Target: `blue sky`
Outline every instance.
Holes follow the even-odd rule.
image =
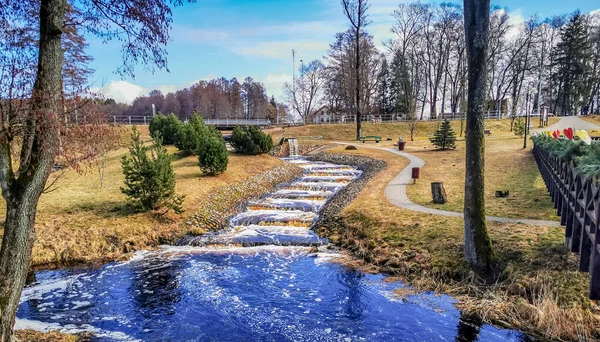
[[[90,36],[88,53],[95,58],[92,66],[96,71],[93,78],[93,87],[102,88],[101,92],[121,102],[129,102],[137,96],[146,94],[153,89],[159,89],[166,93],[189,86],[201,79],[209,79],[223,76],[227,78],[237,77],[241,82],[247,75],[265,84],[268,94],[280,99],[283,83],[292,79],[292,66],[291,49],[297,50],[297,62],[301,59],[307,61],[321,57],[326,54],[329,43],[333,41],[335,33],[347,29],[347,23],[338,0],[199,0],[194,4],[187,4],[174,10],[172,40],[168,47],[169,72],[159,70],[152,73],[141,67],[136,68],[136,79],[122,79],[113,72],[119,66],[120,50],[117,43],[104,44]],[[580,10],[587,13],[600,8],[599,0],[492,0],[492,4],[506,8],[516,22],[535,14],[544,17]],[[389,31],[393,23],[392,12],[398,5],[399,0],[370,0],[369,16],[372,22],[367,28],[383,50],[382,42],[394,37]]]

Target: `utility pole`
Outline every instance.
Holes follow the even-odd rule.
[[[295,90],[295,57],[296,53],[295,49],[292,49],[293,67],[293,80],[292,87],[293,93]]]

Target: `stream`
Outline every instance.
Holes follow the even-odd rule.
[[[260,200],[248,203],[247,209],[230,220],[230,229],[190,239],[186,246],[164,246],[155,251],[138,252],[128,261],[111,263],[96,267],[80,267],[39,271],[24,289],[17,315],[16,329],[57,330],[69,333],[93,332],[95,341],[404,341],[530,341],[529,337],[518,332],[470,322],[462,318],[451,297],[432,293],[423,293],[399,299],[393,291],[403,287],[402,283],[385,281],[385,276],[366,274],[332,261],[343,256],[328,246],[328,241],[316,235],[311,228],[318,218],[319,211],[337,192],[361,175],[361,171],[353,167],[295,158],[287,160],[305,169],[305,174],[293,183],[285,185]]]

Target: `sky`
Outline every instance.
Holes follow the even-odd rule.
[[[265,85],[268,95],[282,101],[283,84],[292,80],[293,67],[291,50],[296,49],[296,69],[300,68],[300,59],[306,62],[324,57],[336,33],[346,30],[348,25],[339,0],[200,0],[174,9],[171,41],[167,47],[169,72],[162,70],[151,71],[139,65],[135,70],[135,78],[123,78],[114,72],[120,64],[121,52],[118,43],[105,44],[93,37],[87,37],[89,45],[88,53],[95,59],[90,66],[96,70],[92,78],[92,88],[107,97],[114,98],[117,102],[130,103],[138,96],[147,95],[152,89],[158,89],[165,93],[188,87],[200,80],[224,77],[229,79],[235,77],[240,81],[249,76]],[[579,10],[585,13],[600,9],[599,0],[492,0],[492,6],[496,5],[507,10],[515,23],[536,14],[542,18]],[[365,29],[373,36],[377,45],[385,52],[384,42],[394,37],[390,30],[394,22],[391,14],[402,0],[370,0],[369,17],[372,23]]]

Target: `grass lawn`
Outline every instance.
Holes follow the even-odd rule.
[[[459,218],[449,218],[413,212],[395,207],[385,199],[384,190],[387,183],[407,165],[407,161],[392,153],[358,147],[358,151],[346,151],[340,147],[329,152],[360,154],[387,161],[388,167],[372,179],[353,202],[342,212],[343,228],[324,227],[322,233],[378,269],[400,277],[420,290],[433,290],[445,292],[454,296],[459,300],[458,306],[464,314],[477,316],[488,322],[515,327],[531,333],[551,338],[576,339],[600,336],[600,323],[595,306],[587,297],[589,278],[587,274],[577,272],[577,257],[562,248],[564,228],[531,226],[516,224],[489,223],[488,228],[499,263],[500,275],[498,282],[493,285],[485,285],[483,281],[470,272],[462,253],[463,237],[463,220]]]
[[[532,142],[528,140],[528,150],[523,150],[523,139],[516,136],[510,131],[510,119],[502,120],[486,120],[486,127],[492,134],[486,137],[486,207],[488,215],[516,218],[541,219],[554,220],[558,219],[531,152]],[[452,125],[457,135],[457,150],[436,151],[428,139],[428,135],[434,132],[438,122],[419,122],[415,131],[415,141],[410,141],[408,123],[363,124],[363,130],[368,134],[380,135],[385,140],[377,144],[370,142],[365,144],[371,146],[395,148],[393,145],[401,135],[406,142],[406,151],[423,159],[425,164],[421,171],[420,178],[415,185],[410,185],[407,189],[408,196],[415,203],[440,209],[459,212],[463,211],[464,176],[465,168],[465,148],[464,137],[459,137],[460,121],[453,121]],[[284,132],[292,132],[298,135],[323,135],[324,140],[353,141],[356,127],[350,124],[342,125],[314,125],[286,128]],[[432,204],[431,182],[443,182],[447,193],[448,203],[441,205]],[[506,198],[495,198],[495,190],[508,190],[511,194]],[[279,128],[270,130],[275,140],[283,133]],[[392,141],[386,141],[387,136],[394,137]],[[550,118],[552,124],[558,118]],[[363,143],[357,142],[356,146],[360,147]]]
[[[221,187],[241,182],[247,178],[271,169],[283,163],[278,159],[267,155],[245,156],[230,153],[228,170],[223,174],[216,177],[203,176],[196,156],[180,157],[175,154],[173,164],[176,175],[176,192],[186,195],[183,214],[159,218],[150,213],[133,213],[126,204],[125,196],[120,190],[124,180],[119,159],[129,152],[125,147],[108,153],[104,182],[101,188],[97,169],[89,169],[82,174],[69,170],[56,184],[56,189],[42,196],[39,203],[36,219],[37,238],[33,250],[32,265],[43,265],[53,263],[76,263],[111,260],[120,258],[124,253],[153,246],[172,237],[186,233],[186,227],[182,223],[188,215],[193,214],[199,203],[207,194]],[[175,147],[167,147],[170,152],[176,152]],[[0,215],[4,216],[4,205]]]
[[[580,118],[586,121],[593,123],[597,125],[600,125],[600,115],[588,115],[584,116],[580,116]]]
[[[278,127],[265,130],[265,132],[272,135],[275,142],[278,142],[283,133],[291,134],[297,136],[322,136],[324,141],[356,141],[356,128],[355,124],[324,124],[322,125],[310,125],[284,128]],[[408,123],[370,123],[364,122],[362,125],[362,133],[364,136],[371,135],[376,135],[381,136],[384,141],[389,137],[395,142],[402,136],[406,142],[410,140],[410,129]],[[506,119],[498,120],[492,119],[485,121],[485,128],[492,131],[492,137],[501,134],[510,134],[510,120]],[[439,122],[417,122],[415,128],[414,134],[415,140],[427,140],[428,135],[433,134],[439,125]],[[458,136],[460,132],[461,121],[452,121],[452,126]],[[558,120],[557,118],[550,118],[550,125]],[[534,126],[537,123],[532,120]]]
[[[512,136],[486,137],[485,173],[486,191],[485,195],[487,215],[518,218],[557,220],[556,212],[544,184],[531,151],[531,141],[528,141],[528,149],[524,150],[522,138]],[[463,212],[465,169],[465,145],[464,140],[458,141],[456,150],[434,151],[429,142],[423,140],[408,143],[405,151],[423,159],[425,164],[421,171],[420,178],[416,184],[408,186],[407,193],[412,201],[419,204],[445,210]],[[443,182],[448,199],[447,203],[441,205],[432,203],[431,182]],[[495,190],[510,191],[509,197],[504,198],[495,198]]]

